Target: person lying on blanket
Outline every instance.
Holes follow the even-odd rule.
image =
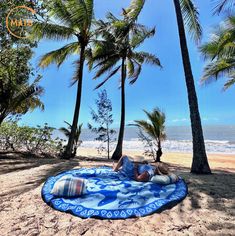
[[[169,169],[167,165],[161,162],[155,163],[155,165],[154,166],[149,164],[146,161],[140,160],[140,157],[136,158],[132,158],[125,155],[120,158],[120,159],[117,164],[113,168],[114,171],[119,171],[119,170],[129,177],[137,181],[145,182],[150,181],[153,176],[156,175],[168,175],[169,173]]]

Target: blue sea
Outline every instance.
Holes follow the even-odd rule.
[[[235,154],[235,125],[226,126],[224,125],[220,125],[216,126],[203,126],[205,143],[207,152],[212,153]],[[163,150],[166,152],[192,152],[192,141],[191,128],[187,126],[171,126],[166,128],[167,139],[162,143]],[[124,150],[143,151],[144,147],[138,136],[138,128],[126,127],[123,146]],[[95,148],[99,146],[99,142],[94,140],[95,136],[92,132],[87,129],[83,129],[81,136],[82,143],[81,147],[88,148]],[[60,137],[64,136],[58,131],[56,131],[55,135]],[[118,133],[117,131],[116,138],[117,138]],[[113,147],[115,144],[113,142]]]

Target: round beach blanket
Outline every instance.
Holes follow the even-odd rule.
[[[121,173],[112,171],[112,169],[108,167],[99,167],[97,168],[87,168],[73,169],[48,178],[44,184],[42,190],[42,198],[47,204],[57,210],[64,212],[68,212],[74,215],[84,218],[88,218],[92,217],[101,218],[115,219],[135,217],[145,216],[151,214],[164,208],[177,203],[186,197],[187,193],[187,187],[184,181],[181,178],[177,183],[166,185],[161,185],[150,182],[138,182],[130,179]],[[83,178],[88,181],[86,194],[80,197],[72,198],[67,198],[55,197],[50,193],[56,181],[66,175]]]

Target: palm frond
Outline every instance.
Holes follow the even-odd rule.
[[[142,52],[137,52],[133,54],[133,56],[138,62],[142,64],[143,63],[145,63],[155,65],[161,67],[162,67],[159,59],[154,55],[153,54],[141,51]]]
[[[135,48],[142,44],[146,39],[154,36],[155,32],[155,28],[154,28],[150,30],[145,29],[137,32],[136,31],[132,38],[130,44],[132,48]]]
[[[140,128],[150,136],[151,138],[156,139],[157,139],[153,126],[151,124],[144,120],[134,120],[134,121],[139,128]]]
[[[222,12],[227,12],[232,13],[234,9],[235,3],[235,1],[233,0],[214,0],[215,5],[214,8],[214,14],[220,14]]]
[[[224,85],[224,88],[222,89],[226,90],[231,87],[231,86],[235,84],[235,78],[231,78],[233,79],[229,79]]]
[[[26,84],[23,85],[18,88],[18,92],[15,94],[13,98],[10,102],[9,106],[11,110],[16,112],[20,110],[21,110],[21,113],[26,113],[29,109],[33,110],[37,107],[41,108],[43,111],[44,107],[44,106],[37,96],[40,96],[43,92],[44,91],[43,88],[37,85],[37,81],[35,82],[30,85],[30,86]]]
[[[32,38],[36,39],[40,39],[39,40],[43,38],[57,40],[68,40],[73,38],[74,34],[75,33],[73,29],[68,27],[54,24],[45,22],[34,22],[33,26],[32,27],[32,33],[31,31]]]
[[[133,75],[135,71],[135,68],[134,63],[131,58],[127,58],[127,67],[128,77],[134,76]]]
[[[205,67],[203,76],[201,80],[201,83],[209,83],[213,81],[218,79],[218,78],[226,76],[226,77],[230,77],[230,73],[233,73],[235,68],[235,60],[233,59],[221,59],[219,60],[218,60],[209,64]]]
[[[69,137],[70,133],[70,130],[64,127],[59,128],[59,130],[67,137]]]
[[[91,29],[90,28],[93,16],[93,1],[89,0],[70,0],[66,2],[66,6],[70,13],[71,20],[75,23],[75,26],[79,28],[81,34],[84,36],[87,34],[87,30]]]
[[[134,21],[136,21],[138,17],[144,6],[145,2],[145,0],[131,0],[130,6],[126,9],[124,9],[123,13],[124,17],[126,17],[131,20]]]
[[[92,23],[93,18],[94,20],[94,0],[85,0],[85,3],[87,11],[88,27],[89,29]]]
[[[138,79],[140,74],[142,70],[141,64],[135,61],[135,67],[134,72],[129,78],[131,79],[129,83],[132,84],[134,84],[137,80]]]
[[[50,52],[46,54],[40,59],[39,66],[43,68],[44,68],[48,66],[53,63],[56,63],[58,67],[62,64],[67,57],[72,54],[80,52],[79,51],[79,46],[78,42],[72,42],[74,43],[70,43],[61,48]]]
[[[55,18],[55,19],[63,24],[68,26],[72,28],[75,24],[76,23],[72,21],[71,13],[70,12],[67,8],[66,6],[66,2],[62,0],[55,0],[52,2],[52,6],[50,10],[50,17]]]
[[[229,17],[228,19],[223,22],[223,26],[218,29],[213,35],[210,42],[204,44],[200,49],[201,52],[207,60],[208,59],[214,60],[216,57],[217,59],[224,58],[229,58],[234,57],[235,53],[235,17]]]
[[[117,66],[113,71],[111,71],[107,78],[102,81],[104,82],[102,82],[95,87],[95,90],[99,88],[104,84],[113,76],[120,70],[121,66]]]
[[[200,41],[202,36],[202,29],[199,20],[199,14],[198,10],[192,1],[193,0],[180,0],[180,4],[185,26],[188,28],[189,33],[190,33],[192,38],[194,39],[196,43]]]
[[[119,58],[115,57],[113,58],[112,58],[108,60],[107,60],[103,63],[102,64],[99,69],[96,73],[93,79],[96,79],[107,72],[109,72],[116,64],[119,60]]]

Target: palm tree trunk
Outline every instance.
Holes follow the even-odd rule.
[[[161,142],[160,139],[157,143],[158,145],[158,149],[156,153],[156,162],[161,162],[160,156],[161,158],[162,155]]]
[[[2,123],[7,116],[7,109],[3,109],[0,114],[0,127]]]
[[[119,131],[118,142],[115,150],[112,156],[112,159],[117,160],[118,160],[121,158],[122,154],[123,138],[124,134],[125,120],[125,87],[126,71],[125,62],[125,58],[122,59],[122,63],[121,86],[121,116],[120,127]]]
[[[211,172],[208,162],[206,153],[205,148],[203,133],[198,105],[198,102],[194,82],[189,55],[186,38],[183,19],[179,0],[174,0],[176,14],[180,41],[181,51],[182,56],[185,75],[187,89],[191,123],[192,130],[193,146],[193,160],[191,168],[191,173],[206,174],[212,173]]]
[[[2,123],[5,118],[4,114],[3,116],[2,114],[0,117],[0,127]]]
[[[110,141],[109,130],[109,126],[107,123],[106,127],[107,133],[107,148],[108,156],[108,160],[110,157]]]
[[[63,154],[63,158],[66,159],[70,159],[72,155],[73,150],[73,146],[75,138],[77,127],[80,109],[81,100],[82,88],[83,69],[84,65],[85,57],[84,53],[85,51],[85,45],[81,45],[80,57],[78,73],[77,76],[78,80],[77,93],[75,109],[74,113],[73,122],[71,128],[71,134],[70,132],[68,143],[66,147],[65,153]]]

